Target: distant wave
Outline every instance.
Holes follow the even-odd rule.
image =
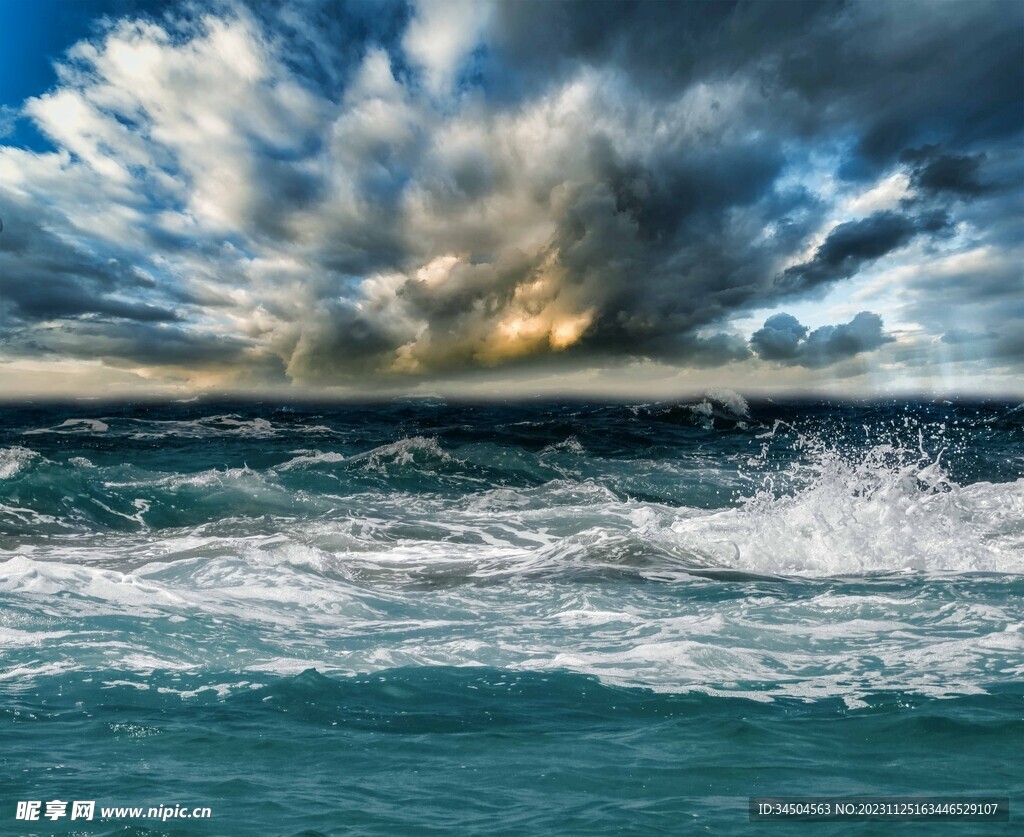
[[[67,434],[104,433],[109,430],[109,426],[105,421],[98,419],[68,419],[54,427],[25,430],[23,435],[34,435],[50,433]]]

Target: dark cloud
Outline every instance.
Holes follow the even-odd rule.
[[[882,319],[877,314],[867,311],[858,313],[849,323],[825,326],[811,331],[794,317],[785,313],[776,314],[766,320],[763,327],[752,335],[750,343],[753,350],[762,360],[814,368],[824,367],[878,348],[894,339],[884,333]]]
[[[994,0],[945,6],[941,16],[926,2],[790,2],[646,3],[620,2],[556,3],[526,0],[499,4],[491,49],[496,59],[487,80],[496,88],[526,95],[562,79],[582,64],[613,67],[650,95],[668,97],[693,80],[746,76],[755,82],[776,118],[768,117],[775,132],[788,122],[800,135],[823,134],[836,129],[853,132],[857,140],[846,170],[866,175],[892,163],[907,148],[921,145],[920,139],[937,136],[959,145],[1014,138],[1024,127],[1024,75],[1019,71],[1024,61],[1024,12],[1020,5]]]
[[[653,357],[672,361],[684,358],[688,365],[700,368],[711,368],[734,362],[740,362],[750,358],[751,352],[744,339],[732,334],[718,333],[705,337],[687,335],[665,338],[660,341],[654,341],[648,345],[647,354]]]
[[[796,358],[809,330],[790,314],[780,313],[768,318],[761,329],[753,334],[750,341],[753,349],[763,360],[786,361]]]
[[[802,35],[840,9],[838,2],[747,3],[730,1],[711,3],[638,3],[627,0],[598,0],[586,3],[551,3],[543,0],[497,3],[493,35],[487,46],[493,63],[484,69],[484,85],[496,94],[517,97],[534,94],[572,74],[581,64],[613,68],[631,79],[649,95],[671,97],[690,79],[727,74],[791,46]]]
[[[15,345],[17,356],[66,357],[84,357],[101,361],[116,367],[154,366],[199,371],[220,368],[228,370],[231,378],[247,378],[282,379],[283,373],[279,359],[268,353],[255,350],[253,342],[239,338],[197,333],[172,324],[124,321],[102,322],[75,319],[44,328],[24,331]]]
[[[992,349],[990,356],[998,362],[1004,361],[1013,363],[1019,368],[1024,366],[1024,331],[1015,329],[997,337],[993,342]]]
[[[1024,10],[1019,5],[995,1],[949,5],[939,17],[927,3],[850,3],[826,26],[809,31],[799,47],[780,58],[779,88],[797,90],[809,104],[824,108],[830,118],[846,120],[858,139],[842,171],[852,177],[869,177],[892,165],[906,149],[937,142],[944,144],[955,154],[980,145],[1009,143],[1024,130],[1024,75],[1018,71],[1024,61]]]
[[[151,283],[112,255],[102,256],[53,233],[46,225],[47,214],[22,201],[8,201],[4,230],[0,235],[0,293],[3,297],[8,324],[65,318],[92,317],[134,320],[141,322],[171,322],[181,319],[176,311],[145,298],[153,295]],[[135,297],[123,300],[118,295]]]
[[[313,317],[301,325],[285,350],[289,360],[286,372],[292,378],[317,383],[359,380],[370,378],[384,370],[390,353],[403,342],[405,336],[388,326],[385,320],[368,314],[345,302],[337,302],[323,308]]]
[[[833,229],[810,261],[786,269],[776,280],[777,287],[786,292],[805,292],[822,285],[851,277],[865,265],[873,262],[906,245],[916,236],[923,233],[935,235],[948,228],[950,219],[942,212],[927,213],[916,217],[892,211],[882,211],[861,220],[843,223]]]
[[[929,193],[948,194],[956,196],[974,197],[982,194],[991,188],[979,180],[981,165],[986,157],[982,154],[964,155],[938,153],[937,146],[927,146],[923,148],[908,150],[901,155],[901,159],[913,164],[911,182],[914,187]]]

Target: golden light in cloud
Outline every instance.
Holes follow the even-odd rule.
[[[502,319],[477,355],[478,360],[491,364],[514,358],[551,351],[562,351],[580,340],[594,318],[594,309],[577,314],[564,315],[549,308],[533,316],[520,310],[512,311]]]
[[[536,352],[544,347],[548,330],[547,318],[543,314],[532,316],[519,310],[515,310],[506,315],[497,325],[495,329],[486,341],[484,346],[477,354],[478,359],[487,364],[499,363],[504,360],[523,356]]]
[[[592,322],[594,317],[594,310],[591,309],[577,316],[564,318],[554,324],[550,330],[549,341],[552,348],[560,351],[578,342]]]

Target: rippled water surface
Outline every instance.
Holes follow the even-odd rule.
[[[1024,407],[1006,403],[748,403],[723,391],[687,403],[464,405],[427,401],[348,406],[215,403],[5,406],[0,434],[0,795],[0,830],[13,823],[13,800],[71,798],[126,805],[201,804],[214,809],[210,823],[133,825],[152,834],[637,833],[851,833],[839,826],[748,824],[748,795],[1010,794],[1014,825],[956,825],[956,834],[1013,833],[1024,799],[1020,754],[1024,731]],[[127,833],[123,823],[95,823],[84,834]]]

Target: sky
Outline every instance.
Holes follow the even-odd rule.
[[[0,0],[0,388],[8,397],[187,396],[198,393],[348,396],[439,394],[507,397],[561,395],[662,398],[718,386],[755,394],[817,392],[862,396],[904,393],[1023,395],[1024,370],[1024,4],[1010,0],[823,2],[492,2],[488,0],[188,2]]]

